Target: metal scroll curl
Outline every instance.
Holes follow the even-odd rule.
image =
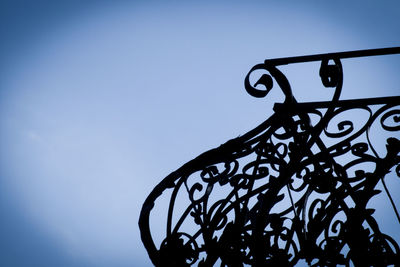
[[[400,97],[392,97],[346,100],[339,100],[343,79],[341,59],[352,57],[400,53],[400,48],[386,50],[379,49],[268,60],[253,67],[245,79],[245,90],[255,97],[265,97],[273,87],[275,81],[286,97],[284,103],[275,105],[275,113],[253,130],[216,148],[203,153],[163,179],[154,189],[144,202],[139,221],[142,240],[154,265],[159,266],[216,266],[293,266],[303,260],[310,266],[385,266],[400,263],[400,248],[395,239],[382,231],[370,205],[377,194],[386,193],[400,222],[400,216],[384,180],[393,168],[400,177],[400,140],[394,137],[400,130]],[[300,62],[321,61],[320,75],[323,86],[335,89],[332,100],[325,102],[296,103],[287,78],[276,66]],[[156,244],[150,227],[151,213],[161,195],[168,195],[168,203],[165,236]],[[372,129],[377,127],[388,135],[383,146],[373,138]],[[254,84],[250,84],[250,75],[257,70],[267,71]],[[348,116],[358,111],[363,111],[364,119]],[[378,190],[380,183],[384,186],[385,192]]]
[[[272,89],[274,85],[274,80],[276,81],[279,87],[285,96],[285,100],[284,103],[291,103],[295,101],[291,87],[289,82],[285,75],[278,69],[276,64],[272,61],[267,60],[262,64],[258,64],[253,67],[245,77],[244,86],[247,92],[253,97],[262,98],[268,95],[268,94]],[[326,57],[322,58],[319,73],[320,78],[323,85],[328,88],[335,87],[335,92],[332,101],[336,101],[339,99],[342,87],[343,79],[343,71],[341,62],[339,58],[333,58]],[[253,73],[258,72],[256,71],[268,72],[261,75],[253,85],[251,82],[251,77]]]
[[[253,67],[250,71],[245,78],[245,88],[248,93],[253,96],[259,98],[265,97],[272,89],[274,84],[273,79],[274,78],[278,84],[284,94],[286,98],[286,101],[290,101],[293,97],[292,91],[289,82],[283,73],[274,66],[265,62],[264,64],[259,64]],[[257,80],[253,86],[250,81],[250,77],[252,73],[259,70],[261,70],[269,72],[269,74],[267,73],[262,74],[258,80]],[[265,89],[265,91],[256,87],[261,84]]]

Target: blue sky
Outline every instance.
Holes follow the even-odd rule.
[[[283,98],[277,91],[268,99],[256,99],[247,95],[243,87],[244,77],[252,66],[268,58],[350,50],[400,46],[399,4],[395,1],[337,1],[331,2],[314,1],[126,1],[4,1],[0,2],[0,57],[0,218],[0,266],[151,266],[140,240],[137,224],[138,216],[144,198],[163,177],[197,155],[253,128],[271,114],[271,104]],[[344,62],[344,98],[399,95],[399,56],[368,59],[357,62]],[[285,69],[299,101],[325,100],[327,93],[320,90],[317,73],[311,73],[312,66]],[[390,186],[398,187],[399,179]]]

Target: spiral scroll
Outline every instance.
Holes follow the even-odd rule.
[[[400,97],[393,97],[339,101],[343,79],[341,59],[350,56],[344,53],[288,58],[295,62],[317,60],[321,61],[320,75],[322,84],[334,91],[333,97],[329,102],[307,103],[296,103],[287,78],[276,66],[287,63],[285,59],[269,60],[252,68],[245,79],[245,88],[253,97],[265,97],[276,83],[285,95],[285,102],[276,106],[274,114],[255,129],[216,148],[202,154],[166,177],[151,193],[144,203],[139,222],[143,242],[153,263],[157,266],[213,266],[217,264],[224,266],[294,266],[302,259],[312,266],[384,266],[400,263],[400,247],[393,238],[382,232],[374,216],[374,211],[368,205],[380,191],[376,189],[393,167],[400,178],[400,140],[391,135],[400,132]],[[150,230],[150,216],[157,199],[170,192],[165,239],[156,245]],[[377,144],[371,137],[372,127],[378,127],[390,135],[386,140],[386,150],[382,156],[377,153]],[[250,77],[255,70],[266,71],[254,84],[250,84]],[[347,116],[356,110],[365,115],[363,119]],[[183,198],[188,206],[177,208]]]

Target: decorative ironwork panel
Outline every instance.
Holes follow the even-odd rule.
[[[163,179],[154,189],[145,201],[140,216],[139,224],[142,240],[155,266],[213,266],[217,264],[224,266],[294,266],[302,259],[312,266],[354,265],[359,266],[383,266],[400,264],[400,247],[392,237],[382,232],[368,203],[381,191],[376,188],[381,182],[400,223],[400,217],[384,181],[385,176],[392,170],[400,177],[400,140],[394,137],[400,130],[400,96],[349,100],[340,100],[343,81],[342,59],[400,53],[400,47],[326,54],[267,60],[253,67],[245,79],[245,88],[250,95],[264,98],[275,85],[285,94],[285,101],[274,105],[274,114],[253,130],[200,155]],[[334,92],[331,101],[298,103],[292,93],[290,83],[277,66],[311,61],[317,61],[321,64],[319,73],[323,86],[332,88]],[[165,237],[159,244],[155,244],[150,228],[150,215],[157,200],[169,191]],[[386,132],[385,148],[379,152],[371,128]],[[254,84],[250,83],[253,72],[264,72]]]

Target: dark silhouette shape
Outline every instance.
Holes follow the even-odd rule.
[[[394,239],[381,231],[374,217],[374,210],[368,207],[369,201],[380,192],[377,188],[378,183],[382,183],[400,222],[400,218],[383,179],[395,165],[396,173],[400,178],[400,140],[390,136],[386,141],[386,156],[379,156],[370,138],[370,128],[377,126],[388,133],[400,132],[400,97],[388,97],[348,100],[339,100],[343,82],[342,59],[400,53],[400,47],[274,59],[268,60],[253,67],[245,79],[245,87],[248,93],[256,97],[265,97],[273,87],[275,81],[285,96],[285,101],[274,105],[275,113],[259,126],[247,133],[200,155],[163,179],[150,194],[143,205],[139,221],[142,240],[155,266],[213,266],[218,262],[223,266],[294,266],[301,258],[311,266],[353,265],[358,266],[383,266],[400,264],[400,248]],[[334,90],[331,101],[299,103],[295,100],[289,82],[277,66],[311,61],[321,61],[319,74],[323,85]],[[166,191],[171,192],[168,214],[166,237],[158,247],[154,244],[149,225],[150,213],[157,198]],[[342,115],[359,109],[367,114],[364,124],[360,128],[349,118]],[[173,220],[173,213],[179,193],[186,195],[189,203],[185,210]],[[267,71],[254,84],[250,84],[250,77],[255,70]],[[188,233],[183,230],[183,224],[192,222],[192,232]],[[213,192],[223,188],[226,195],[222,196]]]

